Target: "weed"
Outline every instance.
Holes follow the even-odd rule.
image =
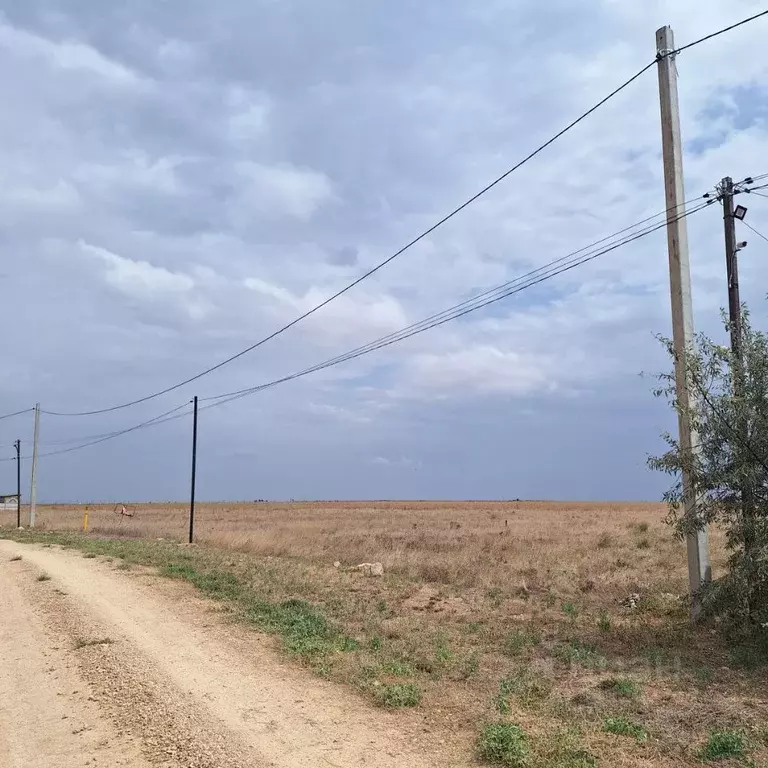
[[[41,575],[37,577],[37,581],[40,582],[44,582],[50,580],[51,578],[49,575],[45,574],[41,574]]]
[[[468,623],[466,629],[468,633],[472,634],[476,634],[480,632],[483,628],[483,624],[480,622],[474,621]]]
[[[502,679],[499,684],[499,691],[497,699],[497,708],[501,710],[498,702],[502,700],[506,702],[510,696],[515,695],[524,706],[532,706],[546,699],[551,694],[551,683],[529,667],[521,667],[514,674]]]
[[[649,529],[649,524],[646,522],[640,522],[642,523],[637,523],[632,526],[637,533],[646,533]]]
[[[360,644],[356,639],[348,636],[343,636],[341,640],[341,650],[344,652],[353,652],[359,650]]]
[[[515,630],[507,634],[504,643],[504,652],[510,656],[519,656],[526,648],[540,644],[541,640],[540,634],[536,631],[524,629],[526,630]]]
[[[533,746],[536,758],[536,765],[546,766],[548,768],[593,768],[598,765],[596,757],[580,746],[580,732],[572,728],[548,731],[535,739]]]
[[[115,567],[119,570],[130,570],[132,566],[130,562],[124,561],[122,561]]]
[[[10,558],[10,562],[14,562],[22,560],[22,556],[21,555],[17,555]]]
[[[511,768],[524,768],[528,763],[529,748],[527,736],[520,726],[508,723],[501,722],[486,725],[480,733],[477,743],[477,751],[480,757],[492,764],[504,766]]]
[[[639,744],[647,740],[648,734],[644,727],[625,718],[620,716],[614,717],[606,717],[603,724],[603,730],[608,733],[635,738]]]
[[[611,631],[612,625],[609,615],[606,610],[601,610],[598,620],[597,624],[598,628],[601,633],[606,634]]]
[[[622,558],[617,558],[614,564],[615,567],[621,569],[629,567],[630,563],[626,560]]]
[[[598,549],[607,549],[612,547],[613,543],[613,539],[608,533],[603,533],[599,538],[597,544]]]
[[[373,636],[369,641],[368,645],[370,650],[374,651],[378,651],[382,649],[383,643],[383,639],[379,636]]]
[[[644,539],[640,539],[636,544],[637,549],[649,549],[651,545],[650,544],[649,540],[646,538],[642,538]]]
[[[599,687],[605,691],[609,691],[621,697],[632,699],[638,698],[642,692],[639,684],[628,678],[608,678],[600,682]]]
[[[388,611],[388,605],[386,600],[380,599],[376,605],[376,609],[379,613],[383,614]]]
[[[115,642],[110,638],[97,639],[89,640],[82,638],[78,638],[75,642],[74,647],[76,650],[87,647],[102,645],[109,645]]]
[[[572,664],[576,663],[588,668],[597,668],[605,666],[606,662],[605,658],[598,654],[594,646],[576,641],[571,641],[570,643],[558,645],[553,649],[553,656],[560,661],[567,664]]]
[[[436,638],[435,645],[435,658],[437,662],[444,664],[450,661],[453,657],[453,653],[448,645],[447,640],[441,634]]]
[[[479,655],[477,651],[472,651],[462,662],[456,674],[457,679],[466,680],[475,676],[479,670]]]
[[[551,608],[555,605],[557,601],[557,597],[554,592],[549,591],[546,596],[545,601],[546,606]]]
[[[746,748],[744,735],[741,731],[725,730],[720,731],[716,730],[712,730],[709,734],[707,741],[699,752],[699,757],[705,761],[712,761],[733,758],[740,758],[744,756]]]
[[[421,697],[421,690],[415,685],[410,683],[383,684],[376,689],[376,700],[380,705],[393,708],[415,707],[420,703]]]
[[[568,616],[571,621],[575,621],[579,614],[579,609],[577,605],[571,602],[564,602],[561,607],[563,612]]]
[[[414,669],[410,664],[404,661],[392,660],[382,665],[382,671],[388,674],[398,677],[410,677],[414,675]]]
[[[82,556],[86,559],[93,559],[97,557],[96,553],[91,552],[87,552]]]

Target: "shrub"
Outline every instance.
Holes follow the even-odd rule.
[[[699,756],[706,761],[712,761],[730,758],[739,758],[744,756],[745,752],[745,743],[744,734],[739,731],[719,730],[710,731],[707,741],[700,751]]]
[[[421,698],[421,691],[418,687],[411,683],[395,683],[393,684],[384,684],[376,689],[376,699],[380,705],[392,708],[416,707],[420,702]]]
[[[477,748],[479,756],[490,763],[511,768],[524,768],[528,763],[529,748],[526,734],[518,725],[500,722],[493,724],[485,725],[478,739]]]

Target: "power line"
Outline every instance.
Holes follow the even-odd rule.
[[[199,379],[223,367],[258,348],[291,328],[329,304],[390,263],[446,223],[543,151],[601,107],[636,80],[656,63],[654,59],[601,100],[509,169],[394,253],[334,294],[264,338],[224,360],[176,384],[143,397],[124,403],[106,408],[79,412],[64,412],[46,411],[46,415],[61,416],[85,416],[101,414],[133,406],[168,393]]]
[[[697,40],[676,49],[669,54],[677,54],[721,35],[753,21],[761,17],[768,15],[768,10],[765,10],[743,20],[705,36]]]
[[[521,278],[493,289],[442,312],[361,347],[293,374],[257,386],[203,399],[220,401],[204,407],[206,409],[227,403],[269,388],[348,361],[414,336],[497,302],[574,268],[658,230],[667,227],[667,220],[660,224],[635,234],[605,248],[561,264],[557,260],[531,273],[529,279],[519,282]],[[686,217],[707,207],[710,203],[705,203],[677,216],[674,220]]]
[[[645,227],[639,231],[629,234],[608,246],[595,250],[597,246],[630,232],[661,216],[666,216],[672,208],[642,220],[596,242],[546,264],[498,287],[487,290],[442,312],[433,315],[396,332],[306,369],[259,386],[201,399],[212,402],[199,410],[207,410],[326,368],[331,367],[401,341],[496,302],[596,258],[666,226],[669,217],[659,224]],[[188,416],[190,412],[178,413],[188,402],[156,417],[126,429],[100,435],[76,438],[62,442],[87,441],[81,444],[66,449],[44,453],[39,457],[59,455],[83,449],[137,430],[154,426]],[[688,216],[708,206],[712,200],[701,204],[679,214],[671,220]]]
[[[741,219],[741,223],[760,237],[768,243],[768,238],[752,226],[745,221]],[[760,196],[768,197],[768,195],[762,195]]]
[[[0,420],[4,420],[21,415],[34,411],[34,408],[27,408],[22,410],[0,416]]]
[[[435,231],[500,183],[559,139],[604,105],[640,77],[656,63],[655,58],[590,108],[545,142],[474,195],[454,209],[394,253],[346,286],[298,317],[262,339],[228,358],[178,383],[137,399],[106,408],[77,412],[45,412],[49,415],[62,416],[84,416],[101,414],[130,407],[166,394],[201,378],[223,367],[256,349],[303,321],[371,276]],[[752,21],[768,13],[764,11],[665,54],[670,55],[677,54]]]
[[[161,423],[172,419],[167,418],[189,405],[189,401],[170,410],[150,419],[125,429],[117,431],[69,448],[38,454],[39,458],[61,455],[93,446],[152,425]],[[15,461],[15,458],[2,458],[1,462]],[[31,458],[29,455],[21,458],[26,461]]]

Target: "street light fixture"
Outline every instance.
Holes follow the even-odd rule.
[[[743,221],[745,217],[747,212],[747,208],[742,205],[737,205],[734,211],[734,218],[739,219],[737,220]]]

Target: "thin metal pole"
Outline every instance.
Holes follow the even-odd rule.
[[[691,414],[696,405],[696,394],[690,390],[687,357],[694,347],[694,331],[686,218],[681,216],[685,200],[683,170],[683,161],[677,80],[678,75],[673,52],[675,47],[673,31],[668,25],[659,29],[656,34],[662,135],[662,149],[666,203],[668,214],[667,228],[676,390],[678,409],[679,443],[683,461],[682,481],[685,511],[688,516],[697,516],[697,494],[691,470],[692,463],[699,451],[699,440],[692,424]],[[707,528],[703,526],[687,536],[688,567],[691,596],[691,615],[694,622],[700,617],[702,609],[699,593],[702,586],[711,579]]]
[[[30,528],[35,528],[36,512],[36,496],[37,474],[38,450],[40,415],[40,403],[35,404],[34,437],[31,470],[30,503],[30,515],[29,524]]]
[[[17,468],[17,528],[21,528],[21,482],[20,451],[21,443],[18,439],[15,441]]]
[[[195,492],[196,488],[196,471],[197,449],[198,404],[198,398],[196,395],[193,401],[194,405],[193,422],[192,459],[191,486],[190,506],[189,521],[189,544],[193,544],[194,532]]]

